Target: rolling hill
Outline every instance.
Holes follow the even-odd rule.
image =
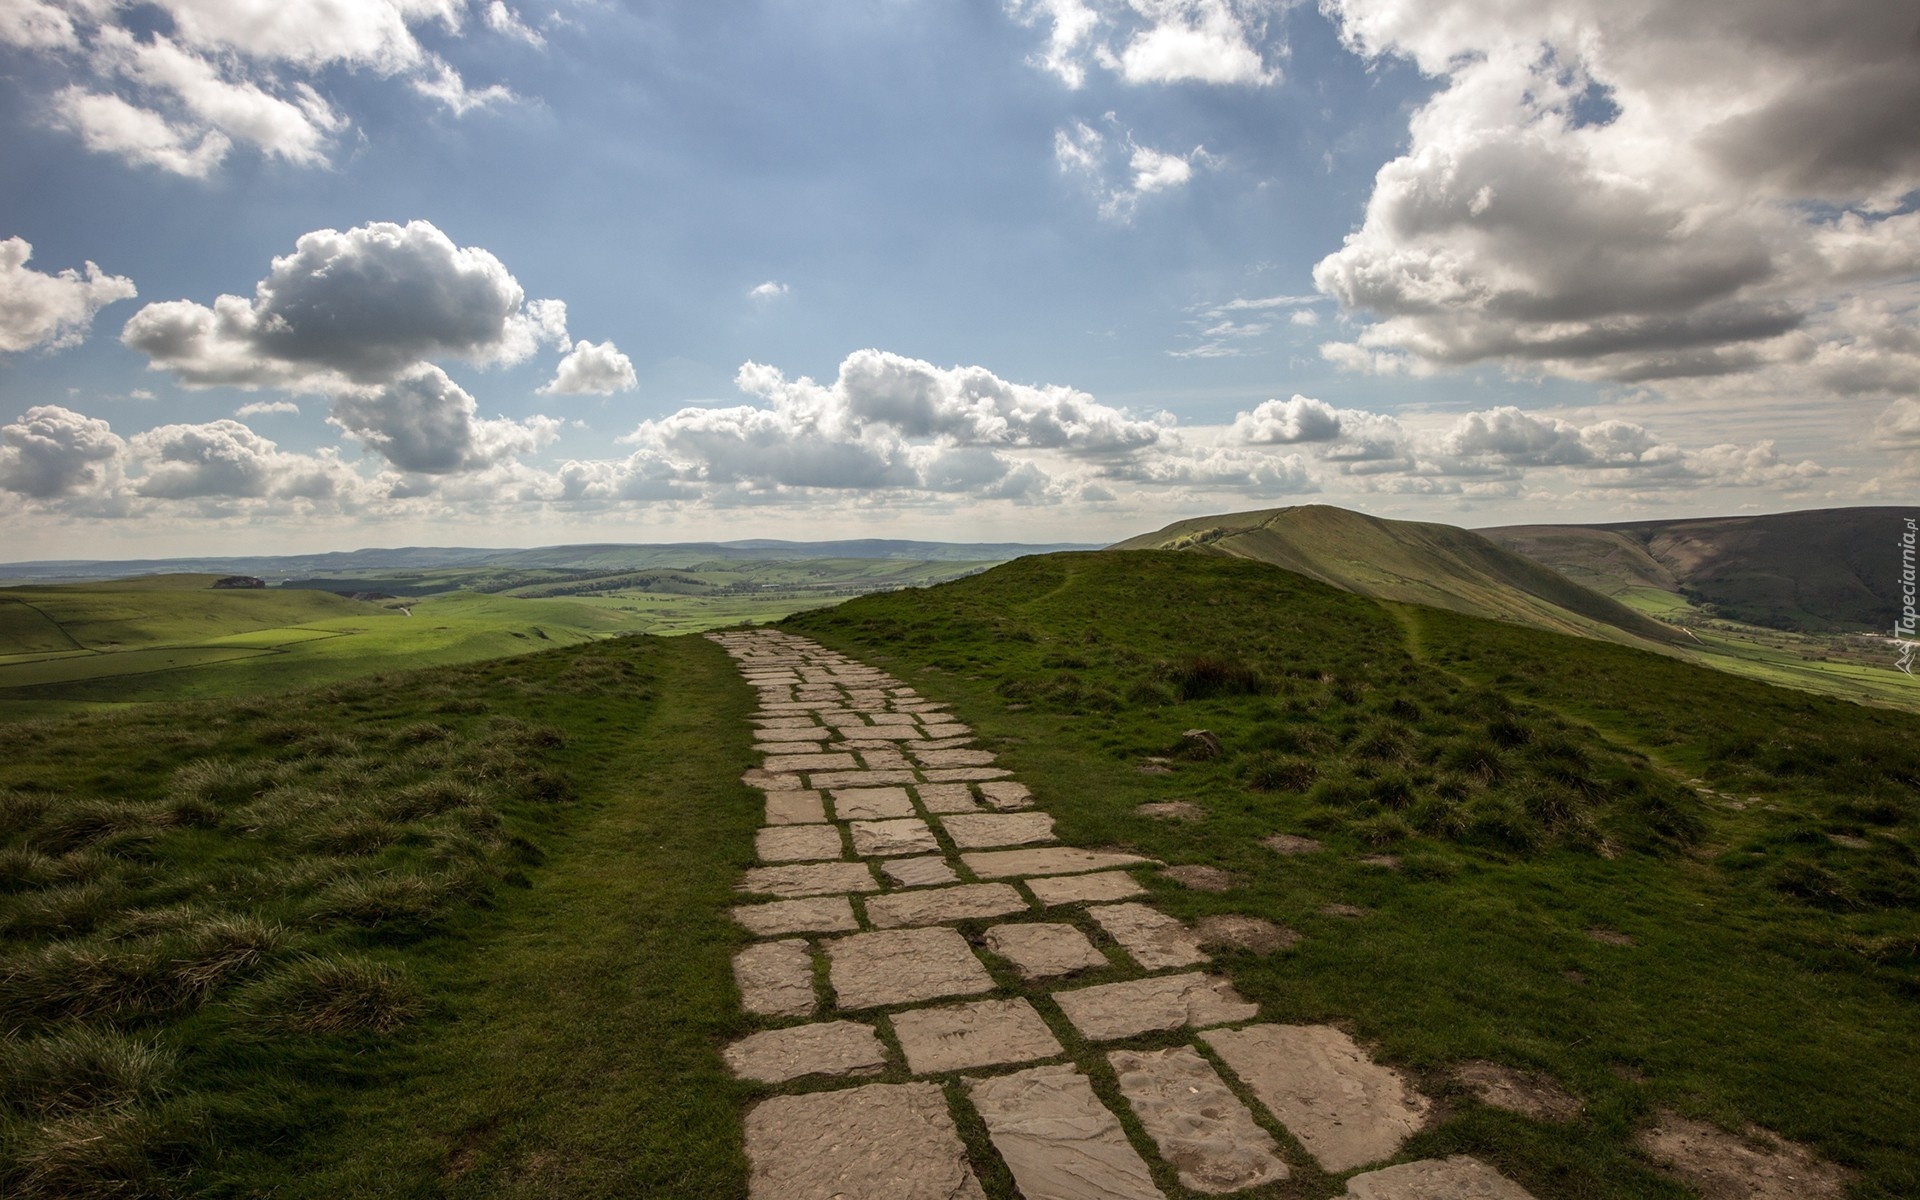
[[[1499,545],[1547,565],[1588,588],[1634,603],[1660,605],[1662,593],[1696,605],[1711,605],[1714,614],[1752,625],[1803,631],[1885,631],[1893,625],[1902,522],[1912,509],[1876,507],[1817,510],[1764,515],[1600,524],[1495,527],[1478,531]]]
[[[1246,558],[1266,562],[1364,596],[1419,604],[1629,644],[1675,644],[1686,639],[1677,631],[1477,533],[1445,525],[1387,520],[1331,506],[1305,506],[1196,518],[1118,543],[1113,549],[1161,549]]]

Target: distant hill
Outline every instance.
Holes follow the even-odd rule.
[[[1631,599],[1653,588],[1713,609],[1723,616],[1749,624],[1801,631],[1887,631],[1894,622],[1900,564],[1899,537],[1910,508],[1860,507],[1763,515],[1578,525],[1539,525],[1490,528],[1479,531],[1498,544],[1554,568],[1572,580],[1607,595]]]
[[[1448,525],[1387,520],[1331,506],[1307,506],[1196,518],[1118,543],[1112,549],[1163,549],[1258,559],[1361,595],[1424,605],[1613,641],[1674,643],[1685,638],[1675,630],[1476,533]]]
[[[276,581],[293,578],[342,576],[357,572],[397,572],[489,567],[610,571],[686,567],[714,561],[779,561],[809,559],[874,559],[940,562],[1001,562],[1026,555],[1099,548],[1094,544],[958,543],[875,539],[811,542],[757,540],[656,544],[590,544],[529,548],[402,547],[300,555],[244,557],[204,557],[133,560],[58,560],[0,563],[0,579],[22,582],[112,579],[153,574],[253,575]]]

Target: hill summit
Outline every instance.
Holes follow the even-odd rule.
[[[1387,520],[1325,504],[1193,518],[1117,543],[1112,549],[1161,549],[1240,557],[1267,562],[1348,591],[1375,598],[1419,604],[1617,642],[1670,644],[1684,640],[1684,635],[1476,533],[1444,524]]]

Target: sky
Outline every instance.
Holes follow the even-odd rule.
[[[1908,503],[1920,495],[1920,14],[1887,0],[970,0],[0,0],[0,560],[297,552],[372,546],[861,537],[1098,542],[1195,515],[1313,503],[1476,527]]]

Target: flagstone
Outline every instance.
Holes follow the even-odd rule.
[[[1088,914],[1146,970],[1195,965],[1207,961],[1207,956],[1188,929],[1177,920],[1144,904],[1125,903],[1088,908]]]
[[[1065,1051],[1032,1005],[1025,999],[997,999],[893,1013],[892,1024],[912,1074],[931,1074],[994,1065],[1028,1062],[1061,1054]]]
[[[1068,1064],[1035,1067],[1003,1076],[964,1080],[968,1095],[984,1121],[992,1140],[1026,1200],[1161,1200],[1163,1194],[1154,1184],[1148,1167],[1128,1141],[1118,1119],[1098,1100],[1087,1077]]]
[[[895,749],[861,749],[859,756],[864,766],[870,770],[907,769],[911,766],[905,756]]]
[[[885,1065],[885,1052],[872,1027],[848,1020],[762,1031],[726,1046],[722,1054],[730,1070],[738,1077],[776,1084],[811,1075],[840,1076],[875,1071]]]
[[[1145,894],[1146,889],[1131,876],[1121,871],[1108,871],[1091,874],[1029,879],[1025,883],[1044,907],[1053,907],[1076,903],[1100,903],[1126,899]]]
[[[1044,812],[1002,814],[956,815],[942,817],[942,825],[957,847],[964,850],[1052,841],[1054,837],[1052,817]]]
[[[1032,796],[1026,785],[1010,780],[982,783],[980,790],[989,805],[995,809],[1004,811],[1028,808],[1032,805]]]
[[[1148,863],[1148,859],[1124,852],[1096,851],[1066,847],[1034,849],[972,852],[960,856],[968,868],[981,878],[1004,878],[1027,875],[1048,875],[1086,872],[1114,867]]]
[[[836,938],[824,943],[830,960],[829,979],[840,1007],[849,1010],[912,1003],[945,997],[977,994],[993,990],[993,981],[957,930],[937,928],[891,929]]]
[[[1462,1154],[1442,1160],[1423,1160],[1360,1174],[1349,1179],[1343,1200],[1535,1200],[1529,1192],[1476,1159]]]
[[[1227,1066],[1328,1172],[1340,1173],[1394,1156],[1407,1137],[1423,1127],[1430,1104],[1396,1072],[1373,1062],[1345,1033],[1333,1027],[1262,1024],[1236,1030],[1212,1030],[1199,1035]]]
[[[880,864],[882,872],[897,885],[903,887],[918,887],[959,883],[957,875],[944,856],[932,856],[888,859]]]
[[[901,787],[877,788],[842,788],[831,791],[835,816],[841,820],[874,820],[911,817],[914,811],[906,790]]]
[[[774,826],[822,823],[826,821],[824,804],[820,792],[808,790],[806,791],[766,792],[765,824]]]
[[[878,857],[907,855],[940,851],[940,846],[933,832],[924,820],[915,817],[890,820],[858,820],[851,823],[850,828],[856,855]]]
[[[874,726],[917,726],[918,723],[912,714],[902,713],[882,710],[880,711],[867,711],[863,713]]]
[[[1290,1174],[1271,1135],[1257,1125],[1248,1109],[1230,1090],[1213,1066],[1191,1047],[1181,1046],[1159,1051],[1113,1051],[1108,1056],[1123,1096],[1162,1156],[1177,1172],[1183,1187],[1213,1195],[1233,1192],[1286,1179]]]
[[[839,830],[827,824],[805,824],[801,825],[775,825],[762,828],[756,832],[756,854],[763,862],[779,863],[842,858],[843,848]]]
[[[916,782],[915,774],[910,770],[848,770],[820,772],[809,777],[809,784],[815,788],[836,789],[898,785]]]
[[[923,769],[922,775],[930,782],[965,782],[988,781],[1004,778],[1012,773],[1009,769],[984,767],[935,767]]]
[[[812,962],[807,943],[800,938],[754,944],[736,953],[733,964],[737,984],[742,994],[742,1007],[747,1012],[763,1016],[805,1016],[813,1012],[816,1003]]]
[[[844,770],[856,768],[855,756],[850,753],[819,752],[818,753],[770,755],[763,761],[763,770],[775,773]]]
[[[923,736],[930,738],[944,738],[970,735],[973,731],[966,725],[955,722],[922,721]]]
[[[1009,884],[993,883],[891,893],[871,898],[866,904],[868,921],[877,929],[883,929],[998,917],[1030,911],[1027,903]]]
[[[812,864],[769,866],[750,868],[736,890],[747,893],[794,897],[878,890],[878,883],[864,862],[836,862]]]
[[[1077,1030],[1092,1041],[1109,1041],[1180,1028],[1226,1024],[1256,1017],[1258,1007],[1241,997],[1226,978],[1191,972],[1055,992],[1052,997]]]
[[[820,727],[811,718],[786,716],[788,717],[765,717],[756,719],[756,723],[762,730],[781,729],[816,729]],[[822,733],[828,732],[822,729]]]
[[[991,751],[976,749],[929,749],[915,748],[913,752],[916,760],[926,767],[981,767],[993,765],[997,759]]]
[[[1069,924],[1040,922],[997,925],[986,931],[985,940],[988,949],[1010,961],[1025,979],[1047,978],[1108,966],[1109,962],[1080,930]]]
[[[978,812],[980,806],[974,801],[970,786],[964,783],[932,784],[920,784],[916,788],[923,806],[930,812],[937,814]]]

